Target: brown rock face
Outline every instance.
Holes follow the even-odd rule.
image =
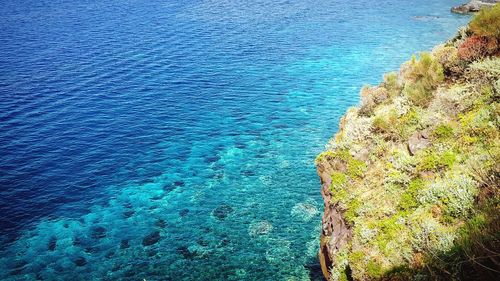
[[[329,270],[335,262],[333,256],[343,247],[348,243],[352,236],[352,231],[350,227],[344,219],[344,211],[338,204],[331,204],[331,199],[332,195],[330,191],[331,179],[331,175],[333,171],[341,171],[346,169],[346,164],[336,159],[326,159],[317,164],[317,171],[320,178],[322,186],[321,193],[324,200],[324,211],[322,219],[322,230],[320,242],[319,258],[323,274],[327,280],[329,277]]]

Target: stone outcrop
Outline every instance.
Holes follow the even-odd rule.
[[[460,6],[454,7],[450,10],[455,13],[464,14],[477,12],[484,7],[491,7],[496,3],[500,2],[500,0],[473,0]]]
[[[321,268],[324,276],[328,279],[330,274],[329,270],[335,262],[334,256],[348,243],[352,235],[352,231],[344,217],[345,210],[339,204],[331,204],[332,200],[332,194],[330,190],[330,186],[332,181],[331,174],[337,170],[345,170],[346,166],[340,161],[333,159],[330,160],[326,159],[325,160],[317,163],[317,171],[321,181],[321,193],[324,200],[324,211],[322,219],[322,230],[320,240],[320,245],[319,256]]]
[[[418,131],[411,135],[408,141],[408,149],[411,155],[415,155],[416,152],[425,148],[430,144],[429,133],[428,129],[423,131]]]

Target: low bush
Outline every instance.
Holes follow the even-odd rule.
[[[478,191],[476,184],[472,178],[462,175],[453,175],[450,177],[444,178],[431,183],[425,188],[419,191],[417,197],[420,203],[432,205],[437,204],[444,207],[444,215],[454,218],[465,218],[469,213],[473,206],[475,197]]]
[[[353,224],[356,217],[357,217],[357,213],[362,204],[362,202],[358,199],[352,199],[347,205],[347,210],[344,215],[344,217],[348,223]]]
[[[373,120],[372,125],[372,131],[378,133],[384,134],[385,139],[393,139],[391,140],[399,139],[399,135],[395,129],[395,125],[399,122],[397,113],[395,109],[390,109],[383,112],[378,113]]]
[[[445,151],[441,153],[436,152],[431,150],[427,150],[429,151],[424,152],[423,156],[420,162],[417,166],[417,171],[437,171],[446,169],[451,167],[455,162],[457,158],[456,153],[450,150]]]
[[[419,61],[414,55],[409,64],[409,69],[405,75],[408,79],[403,90],[404,93],[414,105],[426,107],[432,99],[433,95],[432,91],[436,89],[439,83],[444,82],[444,74],[442,65],[428,53],[421,53]]]
[[[454,129],[446,124],[442,124],[438,126],[437,126],[433,132],[434,133],[432,133],[435,139],[442,141],[448,139],[453,136],[454,131],[452,130]]]
[[[421,190],[425,187],[425,183],[422,179],[418,178],[413,180],[412,180],[408,186],[407,190],[401,195],[401,198],[399,204],[399,208],[403,211],[408,211],[414,208],[418,207],[419,203],[417,200],[417,196],[420,189]]]
[[[460,60],[458,53],[458,49],[453,46],[449,46],[439,45],[434,49],[432,53],[435,57],[438,62],[443,66],[444,73],[448,76],[461,74],[465,70],[465,66],[466,66],[464,62]]]
[[[497,4],[491,8],[484,8],[474,17],[470,23],[470,30],[476,35],[489,37],[500,38],[500,4]]]
[[[493,38],[482,36],[473,35],[465,40],[458,48],[458,57],[463,60],[470,62],[489,56],[496,53],[498,48],[498,42],[496,38]]]
[[[373,109],[379,104],[384,101],[388,98],[388,90],[383,87],[374,87],[364,86],[361,91],[360,96],[361,94],[361,105],[359,113],[365,116],[369,116],[373,113]]]
[[[419,81],[418,82],[412,83],[407,83],[404,88],[403,91],[404,93],[409,99],[413,104],[424,107],[425,106],[429,104],[432,99],[433,95],[432,90],[427,87],[423,82]]]
[[[392,72],[385,75],[384,76],[384,80],[383,85],[387,90],[389,97],[393,98],[394,97],[398,96],[401,91],[401,87],[398,83],[398,79],[397,74],[398,73]]]
[[[500,77],[500,58],[486,58],[486,59],[478,61],[473,62],[469,67],[468,72],[468,77],[477,81],[482,84],[486,84],[490,81],[495,81],[499,83],[498,77]]]
[[[332,179],[331,186],[330,188],[333,193],[339,191],[337,190],[342,189],[347,182],[347,178],[346,175],[340,172],[333,172],[331,176]]]

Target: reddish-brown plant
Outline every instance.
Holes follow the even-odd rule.
[[[458,55],[460,59],[467,61],[472,61],[494,54],[498,51],[499,45],[498,47],[498,42],[495,38],[473,35],[465,40],[458,48]]]

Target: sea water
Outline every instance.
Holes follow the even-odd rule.
[[[426,50],[453,35],[470,18],[449,13],[450,8],[461,0],[304,1],[292,0],[163,0],[80,0],[24,1],[4,0],[0,6],[0,280],[320,280],[317,255],[322,205],[319,180],[315,173],[314,159],[337,129],[339,120],[347,108],[358,103],[358,92],[364,83],[378,84],[384,72],[397,70],[399,65],[417,51]]]

